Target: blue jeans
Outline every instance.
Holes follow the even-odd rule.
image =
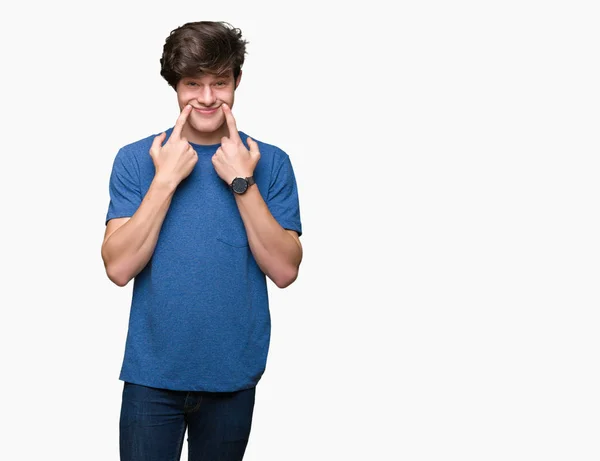
[[[124,382],[120,420],[120,461],[180,461],[186,426],[188,430],[188,461],[239,461],[243,459],[249,436],[255,399],[255,388],[234,392],[214,392],[175,391],[148,387]]]

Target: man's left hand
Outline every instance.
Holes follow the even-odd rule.
[[[260,152],[257,143],[249,137],[247,139],[249,150],[244,145],[239,135],[234,117],[229,106],[224,103],[221,106],[225,116],[229,133],[229,137],[222,137],[220,146],[212,158],[212,163],[219,177],[229,184],[237,177],[248,177],[253,175],[256,166],[260,157]]]

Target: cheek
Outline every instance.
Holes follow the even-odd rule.
[[[179,94],[178,95],[178,104],[181,111],[184,108],[188,101],[183,95]]]
[[[219,111],[214,118],[214,122],[219,126],[225,123],[225,118],[223,113],[221,109]]]
[[[180,106],[184,107],[190,100],[195,99],[193,91],[185,90],[185,89],[177,92],[177,96],[178,100]]]
[[[230,91],[224,91],[218,95],[218,99],[228,104],[230,106],[234,99],[234,93]]]

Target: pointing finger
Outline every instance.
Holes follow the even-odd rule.
[[[235,119],[233,115],[230,107],[225,103],[222,104],[223,109],[226,119],[229,131],[229,139],[241,141],[237,128]]]
[[[175,139],[180,139],[182,130],[192,109],[191,105],[187,104],[181,112],[177,120],[172,133],[172,137],[175,137]]]

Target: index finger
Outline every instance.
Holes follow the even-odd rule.
[[[222,106],[224,107],[223,111],[227,122],[229,133],[229,139],[236,139],[241,141],[237,128],[235,119],[233,115],[230,106],[223,102]]]
[[[191,111],[192,107],[189,103],[183,109],[180,114],[173,129],[172,135],[177,139],[181,138],[181,133],[183,126],[184,126]]]

